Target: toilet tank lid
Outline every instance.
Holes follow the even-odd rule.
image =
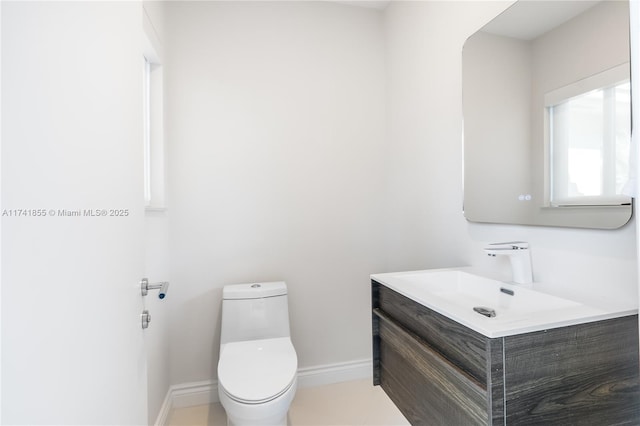
[[[244,299],[250,299],[263,298],[283,295],[287,295],[287,290],[286,283],[282,281],[276,282],[265,282],[241,284],[229,285],[224,286],[223,291],[223,300]]]

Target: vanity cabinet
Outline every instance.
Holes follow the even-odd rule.
[[[412,425],[605,425],[640,424],[639,354],[638,349],[638,319],[635,315],[504,337],[490,338],[474,331],[372,280],[373,373],[375,386],[379,384]]]

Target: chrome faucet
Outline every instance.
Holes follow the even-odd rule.
[[[527,242],[515,241],[513,242],[493,243],[484,248],[485,252],[491,257],[500,256],[507,256],[511,262],[513,278],[513,282],[520,284],[531,284],[533,281],[532,276],[531,257],[530,259],[529,245]]]

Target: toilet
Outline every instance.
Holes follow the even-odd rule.
[[[287,424],[287,413],[297,388],[297,356],[290,338],[287,289],[285,282],[267,282],[224,286],[223,292],[220,355],[218,365],[218,392],[220,401],[226,412],[229,425],[248,426],[276,425],[282,426]]]

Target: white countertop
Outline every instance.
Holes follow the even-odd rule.
[[[500,288],[514,291],[520,300],[530,297],[542,300],[539,307],[528,307],[522,312],[512,308],[509,313],[501,314],[499,307],[497,316],[490,318],[479,314],[473,310],[473,298],[464,296],[457,298],[443,297],[412,277],[428,277],[433,272],[456,271],[465,272],[481,278],[494,280],[490,272],[482,271],[469,267],[460,267],[419,271],[373,274],[372,279],[416,302],[445,316],[485,336],[492,338],[514,335],[632,315],[638,313],[637,302],[615,303],[599,300],[591,300],[587,297],[574,298],[555,292],[552,286],[535,282],[531,288],[522,287],[517,284],[498,281]],[[556,308],[550,308],[554,301],[559,302]]]

